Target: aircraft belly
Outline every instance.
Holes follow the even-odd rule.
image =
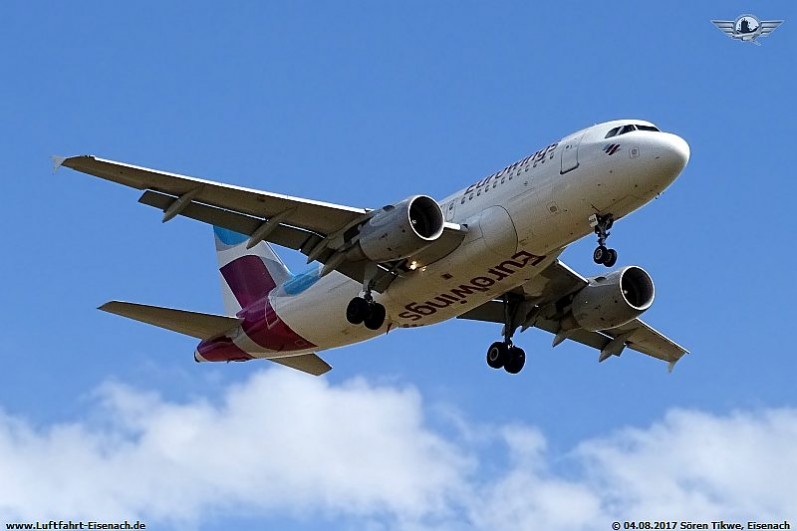
[[[337,272],[332,272],[305,291],[295,296],[275,297],[272,302],[281,319],[299,335],[315,345],[317,350],[333,348],[366,340],[384,332],[370,330],[361,325],[353,326],[346,319],[346,307],[351,299],[361,294],[362,285]]]
[[[484,238],[479,238],[462,247],[450,256],[427,267],[425,271],[419,271],[408,278],[396,280],[384,295],[389,302],[385,302],[389,317],[398,327],[411,327],[429,325],[455,317],[501,295],[534,277],[552,262],[561,251],[543,257],[522,249],[497,258]]]

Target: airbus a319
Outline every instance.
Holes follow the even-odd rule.
[[[332,368],[316,353],[374,338],[393,329],[425,326],[456,318],[492,322],[502,325],[501,338],[487,348],[487,365],[513,374],[522,371],[526,353],[513,343],[517,331],[535,327],[554,334],[553,346],[569,339],[599,350],[599,362],[631,349],[674,365],[687,351],[639,319],[654,301],[654,284],[648,273],[638,266],[627,266],[587,279],[557,259],[569,244],[592,233],[597,239],[593,260],[610,268],[616,265],[619,253],[606,245],[613,224],[655,198],[676,179],[690,159],[688,143],[675,134],[663,132],[648,121],[630,119],[607,122],[578,131],[438,201],[420,194],[377,209],[349,207],[213,182],[88,156],[56,158],[56,164],[144,191],[139,202],[162,210],[164,222],[181,215],[213,225],[226,315],[216,315],[117,301],[100,306],[102,310],[198,338],[195,361],[241,361],[265,359],[312,374],[320,375]],[[300,251],[313,266],[307,271],[293,276],[269,243]]]

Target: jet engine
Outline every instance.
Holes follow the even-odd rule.
[[[588,278],[589,284],[576,294],[572,301],[572,315],[580,327],[589,331],[609,330],[623,325],[638,317],[652,305],[655,294],[654,282],[645,270],[636,266],[628,266],[604,276]]]
[[[389,205],[376,212],[360,229],[358,244],[352,251],[351,258],[364,257],[375,262],[384,262],[406,258],[424,249],[440,237],[443,231],[444,219],[441,209],[435,200],[428,196],[418,195],[408,198],[394,205]]]

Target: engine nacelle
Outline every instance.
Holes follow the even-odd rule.
[[[387,206],[377,212],[360,228],[358,245],[355,249],[355,254],[361,254],[373,262],[384,262],[406,258],[422,250],[439,238],[443,231],[444,219],[442,210],[435,200],[427,196],[419,195],[410,197],[394,205]]]
[[[589,278],[589,284],[575,295],[572,302],[572,315],[580,327],[589,331],[609,330],[626,324],[640,315],[652,305],[655,294],[654,284],[649,274],[642,268],[635,266],[629,266],[604,276]]]

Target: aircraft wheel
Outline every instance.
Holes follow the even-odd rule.
[[[370,303],[368,306],[368,313],[364,320],[366,328],[373,330],[378,330],[384,323],[386,315],[386,311],[384,306],[378,303]]]
[[[617,261],[618,257],[618,252],[614,249],[608,249],[607,255],[603,262],[606,267],[610,267],[614,266]]]
[[[369,305],[367,301],[359,296],[351,300],[347,307],[346,314],[347,319],[351,324],[356,325],[363,323],[369,313]]]
[[[489,366],[495,369],[499,369],[505,366],[508,356],[508,349],[506,344],[502,342],[495,342],[489,347],[486,359]]]
[[[517,347],[510,347],[508,355],[508,360],[504,367],[507,372],[511,374],[517,374],[523,369],[525,362],[525,352],[521,349]]]
[[[609,254],[609,250],[603,245],[599,245],[595,250],[593,254],[593,259],[595,263],[600,264],[604,263]]]

